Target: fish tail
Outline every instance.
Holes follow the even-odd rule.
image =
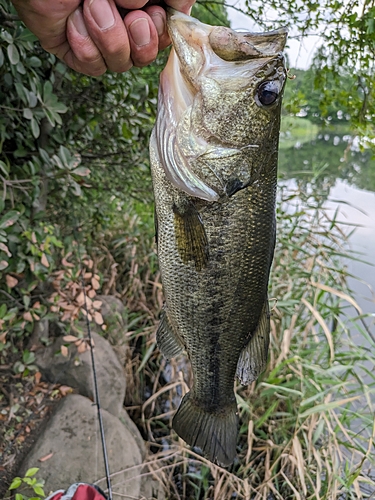
[[[231,465],[236,455],[236,447],[238,423],[237,408],[235,403],[230,408],[220,412],[210,412],[195,404],[190,391],[184,397],[173,419],[172,425],[177,434],[191,446],[196,446],[200,448],[208,459],[224,467]]]

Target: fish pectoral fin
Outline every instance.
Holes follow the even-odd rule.
[[[180,257],[183,263],[187,264],[192,260],[195,264],[196,271],[200,271],[207,266],[209,255],[208,242],[207,237],[201,217],[199,213],[196,209],[193,203],[190,202],[179,207],[175,204],[173,208],[174,214],[174,224],[177,246]]]
[[[175,357],[182,353],[184,350],[184,346],[181,340],[175,332],[174,332],[166,311],[165,308],[162,312],[161,317],[158,328],[156,334],[156,338],[158,346],[163,355],[168,359]]]
[[[270,334],[270,317],[268,299],[267,298],[262,309],[261,315],[256,329],[253,335],[241,353],[238,361],[236,375],[242,384],[246,385],[256,380],[262,371],[264,370],[267,363]]]
[[[235,403],[225,411],[217,412],[209,412],[194,403],[194,400],[189,391],[182,399],[180,406],[173,419],[172,426],[176,433],[192,447],[196,446],[200,448],[206,457],[211,461],[221,466],[226,467],[230,466],[236,456],[237,431],[238,425],[237,407]]]

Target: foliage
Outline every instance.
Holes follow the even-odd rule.
[[[43,489],[44,484],[43,480],[38,480],[35,476],[39,470],[38,468],[31,468],[26,471],[24,478],[19,477],[15,477],[12,482],[8,490],[14,493],[14,500],[41,500],[46,496]],[[33,496],[28,496],[31,494]]]
[[[343,110],[347,113],[352,125],[361,131],[362,135],[372,138],[375,137],[374,121],[375,105],[375,73],[374,69],[375,39],[374,3],[366,0],[346,0],[342,2],[335,0],[326,0],[319,2],[312,0],[302,0],[298,3],[288,0],[271,0],[261,3],[254,3],[246,0],[246,13],[263,28],[288,26],[293,34],[297,33],[301,39],[308,35],[319,36],[321,42],[311,70],[310,86],[314,86],[313,92],[301,94],[300,98],[306,101],[304,106],[316,106],[315,96],[318,97],[319,112],[315,119],[335,118],[331,111]]]

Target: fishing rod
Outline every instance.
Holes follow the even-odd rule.
[[[97,412],[101,441],[105,472],[108,494],[108,500],[113,500],[112,486],[111,482],[109,465],[107,449],[104,428],[101,410],[97,376],[94,352],[94,345],[92,339],[87,300],[87,296],[85,286],[82,260],[76,228],[73,231],[75,240],[77,241],[77,254],[79,262],[81,284],[84,297],[84,309],[86,313],[86,324],[88,340],[89,340],[91,360],[94,384],[94,394],[95,400],[94,402],[97,408]]]

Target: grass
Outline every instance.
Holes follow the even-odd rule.
[[[128,382],[126,406],[148,443],[149,453],[144,473],[158,479],[166,492],[166,498],[187,499],[218,499],[240,498],[255,500],[317,499],[322,500],[374,498],[375,484],[374,442],[375,340],[358,305],[354,301],[346,284],[347,272],[343,264],[344,257],[357,258],[348,254],[346,239],[352,228],[339,222],[336,214],[330,217],[323,207],[324,196],[311,190],[307,195],[305,190],[281,188],[278,206],[278,239],[270,283],[270,300],[272,311],[271,347],[267,369],[256,382],[247,387],[236,386],[240,420],[238,459],[228,471],[215,466],[184,444],[171,429],[171,419],[182,395],[187,391],[191,381],[190,367],[183,356],[166,363],[155,344],[155,328],[163,299],[152,240],[151,209],[144,215],[140,204],[134,217],[126,215],[120,230],[128,236],[121,242],[115,238],[107,253],[123,268],[116,278],[116,292],[127,301],[126,334],[129,344],[126,367]],[[353,318],[349,306],[354,306],[358,314]]]

